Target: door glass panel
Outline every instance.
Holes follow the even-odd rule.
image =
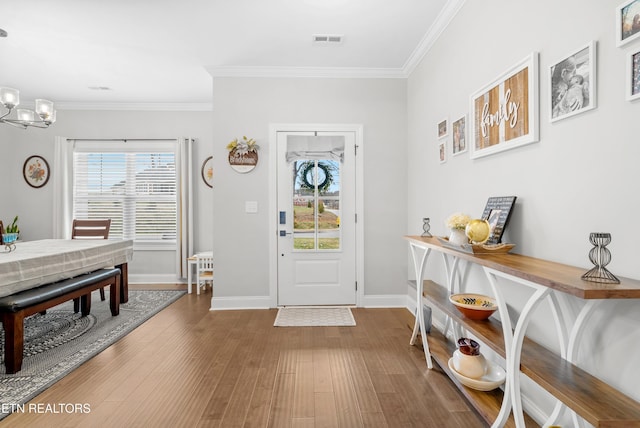
[[[326,159],[320,160],[298,160],[293,162],[293,202],[294,224],[293,236],[294,242],[294,250],[303,251],[341,250],[340,223],[340,162]]]

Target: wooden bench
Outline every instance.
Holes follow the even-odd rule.
[[[110,286],[110,312],[114,316],[119,315],[121,271],[117,268],[108,268],[81,275],[76,277],[26,290],[0,298],[0,313],[5,335],[5,361],[6,373],[11,374],[20,371],[23,359],[24,339],[24,319],[28,316],[44,311],[71,299],[80,298],[82,316],[86,316],[90,313],[91,303],[91,292],[106,286]]]

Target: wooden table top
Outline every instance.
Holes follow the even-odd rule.
[[[619,299],[640,298],[640,281],[634,279],[619,277],[621,284],[609,284],[583,280],[581,276],[589,269],[586,269],[522,255],[509,253],[495,254],[474,254],[458,251],[442,244],[438,237],[404,236],[407,240],[425,248],[431,248],[440,252],[453,255],[476,264],[545,286],[584,299]]]

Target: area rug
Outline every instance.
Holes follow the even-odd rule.
[[[12,408],[25,403],[42,392],[83,363],[111,345],[183,295],[185,291],[169,290],[157,290],[151,291],[129,290],[129,302],[120,305],[119,316],[111,317],[108,301],[100,302],[99,291],[94,292],[90,316],[83,317],[73,312],[73,302],[70,301],[48,310],[45,315],[37,314],[26,319],[24,326],[24,357],[21,371],[15,374],[7,374],[4,365],[4,329],[0,333],[0,420],[8,416]]]
[[[295,327],[318,326],[355,326],[356,322],[349,307],[281,307],[278,311],[274,326],[279,327]]]

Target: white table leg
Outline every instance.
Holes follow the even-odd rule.
[[[423,273],[427,258],[431,250],[427,249],[421,248],[411,243],[410,246],[412,256],[414,264],[416,281],[416,303],[417,307],[416,312],[416,318],[412,335],[410,341],[410,345],[414,345],[417,337],[418,330],[420,331],[427,367],[432,370],[433,367],[426,334],[425,323],[422,305],[423,307]],[[422,254],[419,258],[415,251],[421,250]]]

